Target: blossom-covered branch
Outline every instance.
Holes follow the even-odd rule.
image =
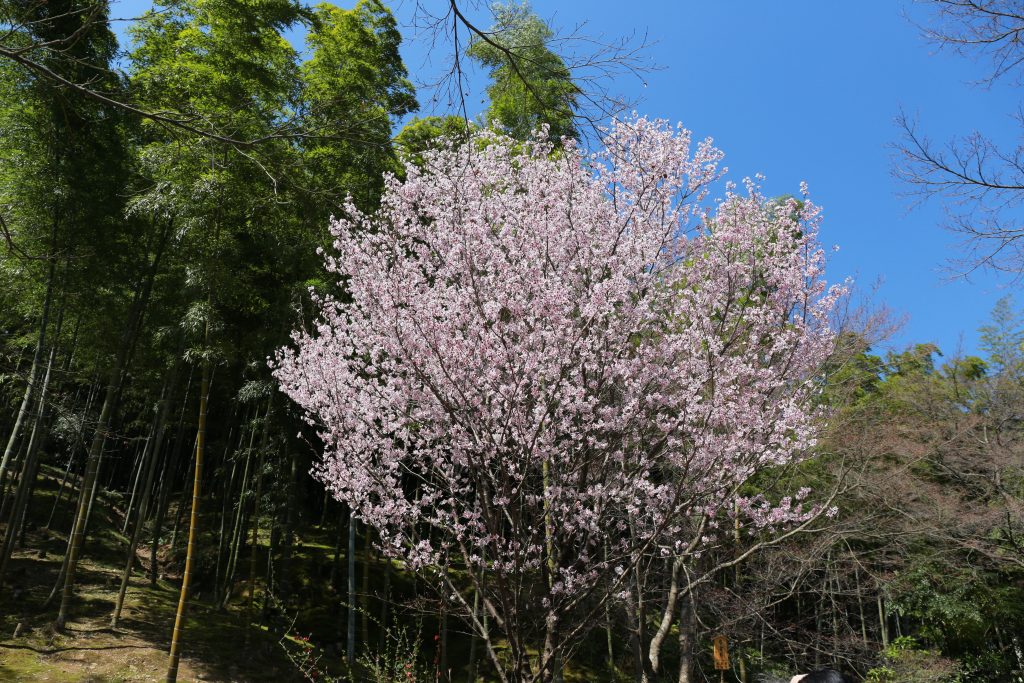
[[[640,118],[614,124],[598,154],[586,154],[568,141],[558,154],[544,138],[524,144],[487,132],[427,156],[425,169],[409,167],[407,180],[389,179],[380,212],[366,216],[351,205],[333,226],[335,251],[325,261],[344,286],[344,297],[319,296],[321,317],[314,331],[296,333],[294,348],[281,350],[274,364],[284,390],[319,428],[326,452],[317,472],[331,492],[379,531],[383,548],[429,576],[454,561],[470,580],[463,590],[480,592],[509,646],[511,661],[494,661],[506,680],[548,680],[560,653],[582,634],[576,621],[610,594],[622,592],[633,567],[645,557],[692,556],[715,532],[716,520],[734,515],[739,487],[763,468],[786,465],[803,456],[815,441],[820,416],[809,406],[818,386],[813,379],[835,338],[826,321],[842,290],[823,282],[824,255],[817,242],[818,208],[806,200],[769,201],[752,181],[711,203],[709,189],[721,176],[721,152],[708,140],[694,142],[687,130]],[[757,530],[806,518],[807,511],[789,501],[743,503],[740,512]]]

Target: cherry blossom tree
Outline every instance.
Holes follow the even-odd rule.
[[[325,455],[315,471],[333,494],[379,533],[382,549],[433,582],[483,643],[501,681],[548,681],[610,602],[635,598],[637,568],[657,559],[686,569],[715,538],[732,533],[736,521],[758,538],[815,516],[821,507],[802,502],[807,491],[774,500],[741,496],[741,487],[760,471],[796,462],[813,446],[821,417],[811,405],[820,387],[815,375],[835,340],[827,319],[843,289],[823,283],[824,254],[817,241],[819,209],[806,200],[769,201],[750,180],[712,200],[711,187],[722,178],[719,149],[663,122],[636,118],[611,126],[600,153],[588,154],[568,140],[558,152],[543,136],[524,144],[487,131],[427,154],[423,168],[408,166],[406,180],[389,177],[379,212],[365,215],[350,204],[333,226],[334,252],[324,258],[343,295],[316,295],[321,315],[313,330],[295,332],[293,348],[281,350],[273,363],[283,390],[301,406],[322,437]]]

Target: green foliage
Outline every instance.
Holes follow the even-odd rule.
[[[826,368],[827,381],[823,399],[827,405],[838,406],[848,403],[855,405],[868,400],[878,393],[884,369],[884,363],[881,357],[871,353],[866,344],[859,336],[851,332],[842,332],[836,347],[857,350],[848,358],[838,363],[834,367]]]
[[[935,344],[925,343],[914,345],[906,351],[898,353],[894,352],[889,354],[887,361],[890,368],[889,378],[917,377],[923,375],[930,375],[936,371],[934,356],[943,354]]]
[[[488,33],[488,40],[475,37],[467,54],[489,70],[491,83],[486,90],[491,103],[485,114],[486,123],[504,130],[515,139],[525,140],[541,125],[548,125],[551,139],[576,138],[575,113],[579,91],[565,62],[550,46],[554,33],[526,4],[509,3],[492,5],[496,23]]]
[[[421,168],[425,163],[423,155],[427,151],[439,148],[444,140],[456,143],[468,139],[476,126],[461,117],[449,115],[441,116],[415,117],[404,126],[395,139],[396,146],[402,159]]]
[[[150,108],[171,107],[200,118],[213,129],[242,138],[255,139],[261,125],[279,121],[286,113],[295,80],[295,51],[280,33],[300,17],[298,5],[288,0],[171,0],[157,5],[129,28],[133,46],[130,53],[132,86],[141,102]]]
[[[174,223],[178,276],[168,283],[179,295],[202,301],[212,291],[214,303],[210,318],[222,332],[216,339],[225,360],[263,358],[284,340],[296,303],[306,296],[306,284],[320,272],[316,248],[329,243],[328,220],[350,194],[359,204],[372,208],[380,194],[384,172],[399,169],[391,141],[392,123],[418,106],[398,51],[401,38],[391,14],[378,0],[363,0],[349,11],[324,3],[309,10],[286,0],[246,0],[241,4],[216,0],[176,0],[151,11],[132,27],[130,82],[142,104],[151,109],[173,108],[190,113],[224,137],[257,142],[249,147],[227,145],[204,136],[149,125],[139,153],[141,171],[149,180],[147,190],[133,198],[132,211]],[[283,32],[300,23],[308,24],[309,59],[302,63]],[[186,323],[189,303],[175,303]]]
[[[1014,310],[1012,297],[1008,295],[998,300],[991,314],[991,322],[979,328],[981,347],[989,356],[993,365],[998,369],[1016,370],[1019,372],[1024,369],[1024,313]]]
[[[956,663],[941,656],[938,652],[919,648],[917,643],[912,637],[902,637],[896,639],[883,653],[884,664],[869,671],[865,679],[866,683],[956,683],[960,680]]]
[[[307,188],[312,192],[312,218],[322,222],[341,205],[347,195],[351,195],[362,205],[372,207],[382,191],[383,172],[400,170],[391,142],[392,125],[398,118],[418,109],[413,87],[399,53],[401,38],[392,15],[379,0],[360,0],[352,10],[344,10],[324,2],[314,7],[307,42],[312,57],[301,67],[302,111],[308,135],[303,148]]]
[[[902,501],[880,493],[880,499],[894,501],[908,520],[891,573],[884,583],[888,612],[900,618],[905,630],[934,652],[898,642],[869,680],[886,681],[944,680],[979,681],[1008,679],[1014,658],[1003,634],[1024,630],[1024,595],[1020,581],[1019,548],[1007,539],[1020,533],[1020,467],[1014,464],[1021,437],[1019,420],[1020,384],[1014,380],[1015,355],[1022,324],[1004,299],[993,312],[993,322],[981,329],[987,357],[954,357],[939,366],[940,349],[930,344],[918,344],[902,352],[890,352],[883,362],[864,351],[833,375],[854,387],[849,404],[841,409],[839,420],[870,427],[869,445],[885,457],[868,462],[884,483],[887,471]]]
[[[984,572],[968,568],[955,568],[939,561],[930,562],[922,561],[894,579],[890,584],[896,596],[889,606],[894,613],[912,617],[920,626],[919,635],[923,640],[940,647],[947,652],[983,647],[991,624],[1021,618],[1020,600],[1024,595],[1010,596],[1000,587],[996,576],[986,576]]]
[[[70,309],[120,309],[122,287],[138,274],[131,253],[138,240],[145,241],[146,228],[124,218],[125,191],[131,172],[129,149],[133,128],[119,111],[80,96],[6,59],[0,63],[0,214],[14,246],[0,253],[0,278],[4,283],[0,304],[15,319],[10,322],[26,330],[34,326],[45,295],[49,266],[58,265],[53,294]],[[110,68],[116,52],[116,41],[108,26],[106,6],[80,0],[57,0],[18,6],[17,16],[26,18],[16,39],[26,45],[38,43],[63,44],[75,36],[62,50],[30,50],[33,57],[70,82],[89,82],[115,96],[123,94],[124,84]],[[79,326],[81,337],[102,345],[106,337],[93,316],[87,316]]]

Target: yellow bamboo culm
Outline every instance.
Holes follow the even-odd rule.
[[[181,640],[180,636],[184,625],[189,586],[194,556],[194,548],[198,531],[198,514],[201,490],[203,455],[205,440],[207,410],[210,379],[210,364],[208,359],[203,361],[195,457],[195,471],[185,567],[176,614],[170,649],[166,682],[176,683],[180,656]],[[207,323],[206,334],[207,340],[209,335],[209,323]]]

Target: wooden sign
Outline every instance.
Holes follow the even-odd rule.
[[[724,635],[714,636],[713,643],[714,669],[720,671],[730,670],[730,663],[727,638]]]

